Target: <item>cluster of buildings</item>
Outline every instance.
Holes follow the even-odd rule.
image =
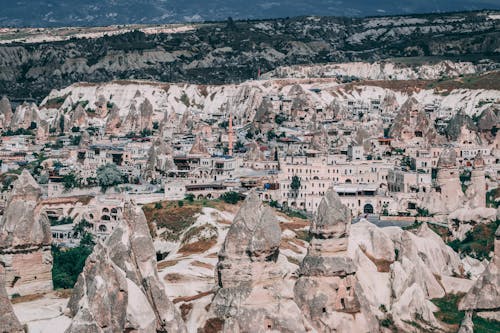
[[[113,117],[119,113],[112,109],[87,121],[79,120],[79,124],[93,124],[88,126],[61,126],[50,134],[36,132],[37,124],[31,133],[4,134],[1,139],[0,153],[3,188],[0,205],[8,200],[9,180],[28,168],[42,187],[44,209],[53,223],[53,239],[57,242],[71,244],[79,242],[72,227],[83,220],[89,223],[89,228],[97,237],[105,238],[120,220],[125,198],[132,198],[140,204],[164,200],[181,200],[188,196],[198,199],[216,199],[226,192],[234,191],[243,195],[254,188],[261,199],[283,209],[314,213],[328,188],[333,187],[353,215],[414,216],[427,207],[426,203],[439,187],[440,161],[444,151],[454,150],[455,177],[465,188],[471,185],[471,173],[483,179],[476,195],[485,198],[487,191],[496,188],[500,176],[498,126],[498,101],[488,101],[490,107],[473,119],[455,110],[441,107],[438,102],[423,105],[411,97],[401,106],[389,98],[351,99],[333,103],[328,107],[319,106],[301,93],[301,88],[293,87],[288,95],[266,95],[251,119],[233,117],[232,109],[201,117],[192,113],[168,115],[161,122],[153,122],[150,114],[137,114],[134,123],[147,124],[141,133],[118,133],[108,125],[118,120],[97,121],[98,117]],[[114,186],[103,188],[99,169],[110,165],[119,171],[120,179]],[[37,121],[24,117],[23,124]]]

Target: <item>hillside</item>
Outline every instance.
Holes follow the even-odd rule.
[[[234,83],[256,78],[259,72],[265,73],[282,66],[352,61],[374,61],[391,58],[411,57],[415,59],[431,56],[435,59],[469,60],[476,63],[483,58],[492,59],[495,65],[499,60],[500,40],[498,12],[469,12],[464,13],[365,18],[308,17],[258,21],[229,21],[217,23],[198,24],[188,28],[170,29],[155,29],[150,26],[131,31],[126,27],[106,33],[85,34],[86,29],[82,29],[70,39],[58,38],[58,30],[41,30],[36,37],[42,42],[23,42],[23,35],[30,36],[26,30],[6,30],[4,41],[15,40],[0,47],[0,95],[7,95],[11,98],[22,98],[32,97],[39,101],[53,89],[58,89],[79,81],[100,82],[118,79],[140,79],[173,82],[186,82],[202,84],[217,84]],[[408,64],[400,60],[402,66],[413,66]]]

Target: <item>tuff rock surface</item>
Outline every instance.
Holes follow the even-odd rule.
[[[20,333],[24,332],[24,331],[13,309],[6,291],[5,286],[5,273],[4,269],[2,265],[0,265],[0,321],[0,333]]]
[[[96,244],[93,252],[89,257],[83,270],[78,279],[68,305],[70,315],[73,319],[71,325],[66,332],[70,333],[87,332],[156,332],[160,331],[173,332],[186,332],[185,326],[173,304],[166,295],[163,285],[158,276],[155,252],[145,217],[141,209],[129,201],[124,208],[124,221],[118,225],[105,243]]]
[[[459,303],[459,310],[474,311],[483,312],[481,311],[494,312],[493,317],[500,318],[499,310],[500,308],[500,225],[497,229],[495,234],[494,255],[490,263],[482,274]]]
[[[411,97],[402,105],[390,129],[390,135],[403,145],[423,143],[424,145],[442,143],[444,139],[437,132],[432,122],[423,109],[423,108],[415,97]]]
[[[278,221],[271,208],[263,204],[254,191],[248,197],[235,217],[219,253],[219,261],[216,268],[217,280],[219,288],[211,304],[209,318],[203,329],[208,332],[210,323],[219,322],[223,332],[260,332],[269,331],[292,332],[304,332],[311,329],[293,299],[293,281],[285,277],[292,273],[287,268],[287,261],[279,252],[281,233]]]
[[[24,170],[17,180],[15,181],[0,224],[0,264],[4,266],[6,271],[5,280],[9,296],[15,293],[23,295],[46,292],[52,290],[52,257],[50,248],[52,239],[49,220],[45,214],[41,213],[39,203],[42,194],[39,186],[27,170]]]
[[[307,254],[300,266],[299,277],[294,288],[295,301],[318,332],[330,332],[334,331],[345,332],[351,331],[362,332],[372,332],[378,330],[378,326],[369,313],[369,306],[363,295],[363,291],[356,277],[356,266],[347,253],[351,220],[351,211],[341,203],[340,199],[333,189],[330,189],[322,200],[311,226],[310,231],[312,238]]]

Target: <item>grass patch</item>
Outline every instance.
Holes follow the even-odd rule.
[[[477,333],[496,333],[500,332],[500,322],[498,321],[493,321],[482,318],[478,316],[474,315],[473,318],[474,328],[474,332]]]
[[[496,221],[488,224],[478,224],[471,230],[466,233],[465,239],[461,241],[457,239],[450,242],[448,244],[453,250],[460,253],[464,253],[479,260],[488,259],[491,252],[493,251],[494,247],[495,232],[500,224],[500,220],[497,219]]]
[[[451,295],[451,294],[439,299],[433,299],[432,301],[440,310],[434,313],[436,318],[445,323],[457,328],[457,330],[464,317],[464,312],[458,310],[458,304],[464,295],[464,294]]]
[[[185,202],[181,207],[178,202],[166,201],[165,202],[150,204],[144,206],[143,208],[148,224],[155,222],[158,228],[166,228],[167,230],[163,237],[167,240],[174,241],[179,240],[181,234],[195,223],[196,219],[195,215],[201,213],[202,205],[195,202],[191,203]]]
[[[297,236],[297,239],[299,239],[309,243],[311,241],[312,237],[311,232],[310,234],[309,230],[296,230],[295,232]]]
[[[432,300],[433,303],[441,309],[434,313],[436,318],[449,325],[450,325],[450,332],[456,332],[458,329],[465,315],[464,311],[458,311],[458,304],[464,295],[465,294],[458,294],[456,295],[448,295],[442,298]],[[474,315],[472,319],[474,326],[474,333],[493,333],[500,332],[500,321],[487,320],[476,315]]]

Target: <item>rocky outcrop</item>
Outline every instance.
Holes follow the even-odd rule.
[[[360,332],[374,332],[379,329],[376,321],[369,321],[369,314],[363,312],[361,302],[367,303],[362,300],[363,292],[356,277],[356,267],[347,252],[351,219],[351,211],[341,203],[340,198],[331,188],[318,206],[317,213],[312,223],[310,230],[312,238],[307,254],[300,266],[299,277],[294,288],[295,300],[315,328],[321,332],[330,332],[334,331],[343,332],[353,331]],[[363,309],[369,311],[368,307]]]
[[[42,195],[40,187],[27,170],[24,170],[15,183],[0,223],[0,263],[6,268],[6,278],[7,292],[11,295],[15,293],[22,295],[41,293],[52,290],[52,257],[50,248],[52,239],[50,229],[50,224],[46,215],[40,211],[39,201]]]
[[[193,155],[200,155],[207,156],[210,154],[209,153],[200,136],[197,136],[191,148],[189,153]]]
[[[494,251],[494,255],[490,263],[474,285],[461,300],[458,307],[461,310],[481,312],[487,312],[486,316],[500,321],[500,315],[499,311],[500,307],[500,225],[496,231],[495,236]]]
[[[40,112],[36,104],[32,103],[24,103],[16,108],[16,110],[13,115],[10,124],[10,128],[16,130],[21,128],[26,129],[30,128],[32,123],[38,123],[40,121],[38,113]]]
[[[389,134],[399,142],[406,145],[412,143],[435,144],[442,143],[443,139],[437,132],[432,122],[425,112],[422,106],[415,97],[410,97],[401,107],[391,127]]]
[[[252,192],[241,207],[230,228],[219,254],[219,261],[216,268],[217,280],[219,288],[210,308],[210,318],[203,329],[207,329],[211,322],[217,321],[221,324],[223,332],[257,332],[270,331],[293,332],[305,332],[308,326],[297,306],[293,301],[293,282],[286,277],[291,273],[287,266],[287,260],[279,254],[279,248],[281,236],[280,227],[272,209],[261,202],[257,194]]]
[[[71,125],[77,127],[84,127],[86,124],[87,118],[87,114],[81,103],[78,103],[71,116]]]
[[[438,309],[429,299],[442,297],[449,293],[465,293],[473,285],[473,280],[465,278],[467,272],[457,253],[447,246],[441,238],[424,224],[414,233],[397,227],[379,228],[365,220],[352,225],[348,251],[356,266],[358,280],[370,309],[379,319],[387,322],[389,318],[395,324],[394,330],[404,332],[415,332],[414,327],[410,323],[416,323],[425,328],[431,330],[439,329],[441,325],[433,313]],[[471,276],[478,276],[474,272]]]
[[[436,185],[434,189],[425,195],[423,202],[423,206],[428,209],[431,214],[446,215],[458,209],[463,203],[465,198],[462,189],[459,177],[459,171],[456,164],[457,154],[454,148],[445,148],[441,153],[437,165],[437,172]]]
[[[172,156],[173,152],[172,148],[159,138],[152,144],[150,149],[148,153],[148,157],[144,173],[145,178],[149,180],[157,178],[156,177],[157,172],[163,173],[169,170],[177,169]]]
[[[445,130],[446,135],[448,139],[453,141],[457,141],[461,144],[469,144],[471,143],[476,144],[480,143],[477,134],[478,129],[474,123],[473,119],[462,112],[459,112],[451,118]]]
[[[121,122],[119,110],[114,104],[113,107],[109,111],[105,127],[106,129],[106,133],[109,134],[118,134],[122,131],[120,130]]]
[[[0,321],[0,333],[23,333],[24,331],[13,309],[6,291],[5,286],[5,273],[4,269],[2,265],[0,265]]]
[[[472,208],[482,207],[486,207],[486,191],[487,187],[485,175],[484,162],[481,151],[474,158],[473,168],[471,174],[470,184],[467,189],[465,194],[468,202],[468,206]]]
[[[493,105],[482,112],[479,119],[478,123],[478,127],[480,131],[490,131],[499,125],[500,119],[498,113],[499,115],[499,109],[498,105]]]
[[[93,332],[186,332],[185,325],[173,304],[166,295],[163,285],[158,276],[156,265],[156,256],[144,213],[133,203],[129,202],[125,205],[123,222],[118,225],[105,243],[98,242],[95,247],[78,279],[68,305],[70,316],[74,318],[66,333]]]
[[[5,96],[4,95],[0,101],[0,127],[2,128],[6,128],[10,126],[11,121],[13,114],[11,105],[9,99]]]

